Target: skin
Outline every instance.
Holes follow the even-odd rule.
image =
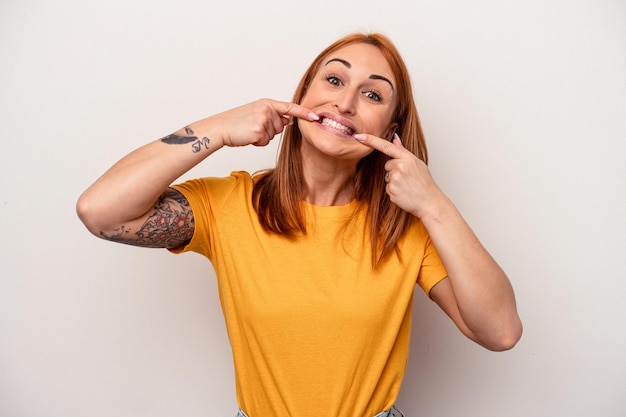
[[[262,99],[195,122],[172,134],[143,146],[121,159],[81,195],[77,204],[78,215],[92,234],[113,241],[147,247],[179,247],[190,240],[194,230],[193,214],[186,199],[168,186],[187,171],[224,146],[265,146],[295,117],[302,134],[303,171],[307,186],[306,200],[315,205],[345,205],[353,199],[353,179],[358,161],[372,151],[382,152],[392,158],[384,167],[389,176],[386,190],[393,202],[422,221],[438,251],[449,275],[432,289],[430,295],[468,338],[491,350],[511,349],[521,337],[522,329],[511,284],[505,274],[481,244],[454,205],[435,183],[426,165],[403,147],[399,137],[392,142],[386,139],[396,127],[391,119],[396,103],[395,84],[390,67],[377,49],[371,45],[353,44],[333,52],[315,76],[301,104]],[[348,132],[320,123],[329,118],[351,128]]]

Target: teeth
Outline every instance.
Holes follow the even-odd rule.
[[[338,130],[348,135],[352,135],[353,131],[349,128],[333,120],[328,118],[324,118],[321,123],[322,124],[333,128],[334,129]]]

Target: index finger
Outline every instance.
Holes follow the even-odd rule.
[[[276,101],[272,100],[271,103],[272,107],[282,116],[293,116],[293,117],[305,119],[309,121],[315,121],[319,120],[319,116],[311,110],[305,107],[298,104],[288,102]]]
[[[360,133],[353,136],[358,141],[363,144],[379,151],[392,158],[398,158],[402,157],[403,148],[395,145],[390,141],[373,135]]]

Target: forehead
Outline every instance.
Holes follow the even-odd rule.
[[[395,81],[394,73],[382,52],[376,47],[372,45],[363,43],[355,43],[340,48],[333,51],[326,55],[322,61],[322,68],[331,60],[337,58],[341,59],[350,63],[351,69],[365,72],[369,75],[373,74],[380,75]],[[333,62],[328,65],[337,64]]]

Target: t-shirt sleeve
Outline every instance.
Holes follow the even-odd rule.
[[[438,254],[434,245],[428,236],[426,243],[422,265],[417,279],[417,283],[428,296],[433,287],[442,280],[447,277],[447,272]]]
[[[234,172],[228,177],[222,178],[208,177],[189,180],[171,187],[181,193],[189,203],[194,216],[194,234],[188,244],[177,248],[170,248],[169,251],[176,254],[191,251],[201,254],[210,259],[214,249],[213,231],[215,230],[215,220],[224,203],[238,186],[248,178],[249,174],[242,172]]]

